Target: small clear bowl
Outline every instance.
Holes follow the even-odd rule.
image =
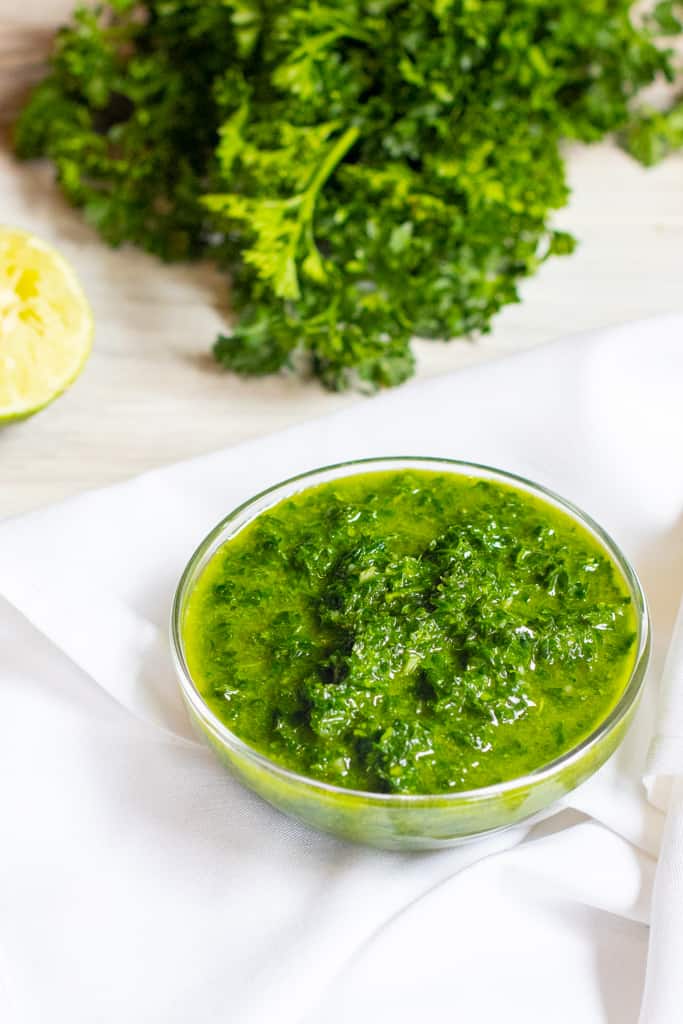
[[[177,586],[171,617],[171,644],[182,693],[194,725],[222,760],[243,783],[281,811],[313,827],[350,840],[385,848],[402,850],[435,848],[456,844],[509,827],[539,815],[595,772],[610,756],[622,740],[635,713],[642,690],[650,651],[650,625],[646,600],[638,578],[618,546],[598,524],[572,504],[543,487],[510,473],[477,464],[439,458],[389,457],[346,462],[301,474],[267,489],[235,509],[206,536],[192,556]],[[637,650],[631,675],[617,704],[591,734],[565,754],[520,778],[468,791],[429,795],[384,794],[346,789],[308,777],[280,765],[241,740],[208,707],[190,675],[185,655],[182,626],[188,598],[200,574],[215,552],[263,511],[302,490],[342,477],[370,472],[405,469],[439,471],[506,483],[535,496],[569,515],[590,533],[616,564],[627,586],[637,618]]]

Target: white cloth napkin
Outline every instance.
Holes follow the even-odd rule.
[[[16,1024],[188,1024],[299,1024],[417,1020],[561,1024],[635,1023],[644,979],[651,886],[664,816],[647,801],[641,779],[654,715],[657,681],[677,602],[682,557],[683,318],[670,317],[586,336],[368,400],[336,416],[154,473],[0,525],[0,1019]],[[602,522],[636,563],[651,601],[656,637],[653,671],[636,723],[614,758],[547,821],[454,849],[425,854],[392,854],[348,845],[293,823],[241,788],[191,735],[178,698],[165,638],[174,583],[196,543],[221,516],[257,490],[298,471],[343,459],[382,454],[427,454],[472,459],[520,472],[567,495]],[[659,1015],[646,1024],[675,1024]]]
[[[650,749],[645,779],[651,800],[667,812],[653,891],[651,914],[651,930],[645,988],[641,1010],[640,1024],[656,1024],[680,1019],[683,1006],[683,602],[679,611],[660,686],[659,713],[655,732]]]

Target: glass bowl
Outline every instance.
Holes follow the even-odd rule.
[[[477,464],[439,458],[391,457],[352,461],[306,472],[269,488],[235,509],[208,534],[192,556],[177,586],[171,617],[171,645],[182,694],[195,727],[237,778],[275,807],[313,827],[350,840],[390,849],[426,849],[452,845],[508,827],[540,814],[590,776],[606,761],[622,740],[637,708],[649,657],[650,627],[646,600],[636,573],[616,544],[598,524],[572,504],[543,487],[510,473]],[[557,759],[521,777],[479,789],[432,795],[383,794],[346,789],[299,774],[273,761],[240,739],[211,711],[191,678],[185,655],[182,628],[187,601],[200,574],[215,552],[264,510],[305,489],[344,476],[399,469],[435,470],[507,483],[538,498],[568,514],[595,538],[620,570],[631,597],[637,621],[636,655],[631,675],[617,704],[589,736]]]

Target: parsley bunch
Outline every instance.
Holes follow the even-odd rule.
[[[492,317],[504,305],[518,300],[517,284],[551,254],[571,252],[574,239],[549,227],[550,213],[566,202],[568,192],[560,146],[564,138],[591,142],[627,124],[630,98],[660,73],[672,77],[671,55],[655,43],[654,28],[634,26],[628,0],[149,0],[112,0],[93,9],[77,9],[72,24],[58,33],[48,77],[38,86],[16,125],[16,149],[22,157],[48,156],[55,163],[61,187],[109,243],[133,242],[169,260],[213,256],[231,273],[235,329],[215,343],[216,358],[233,372],[261,375],[289,366],[310,370],[330,389],[359,386],[371,389],[400,383],[414,372],[411,336],[445,339],[489,330]]]

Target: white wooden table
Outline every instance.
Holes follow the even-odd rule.
[[[226,281],[208,266],[166,266],[134,249],[108,250],[60,196],[48,165],[18,165],[4,141],[0,149],[0,219],[38,233],[57,246],[78,270],[94,308],[97,325],[95,349],[85,372],[69,392],[42,414],[0,431],[0,518],[167,463],[242,441],[368,398],[324,393],[316,383],[284,378],[244,381],[218,371],[208,352],[215,333],[225,328],[229,299]],[[478,343],[418,344],[419,376],[445,372],[585,329],[683,309],[683,157],[673,157],[656,168],[646,171],[608,143],[568,152],[573,199],[556,221],[577,235],[581,243],[574,256],[554,259],[523,287],[523,302],[502,312],[491,335]],[[36,39],[71,6],[68,0],[24,0],[21,17],[39,28]],[[15,2],[0,0],[0,19],[18,16]],[[0,78],[0,101],[15,92],[10,74]]]

